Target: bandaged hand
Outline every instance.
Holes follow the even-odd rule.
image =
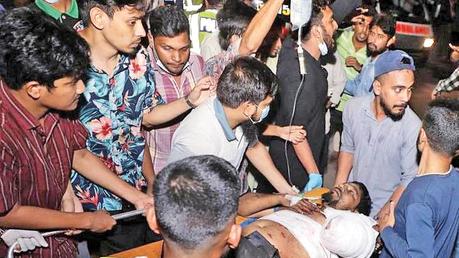
[[[6,245],[10,247],[17,242],[17,246],[14,252],[25,252],[33,250],[38,247],[48,247],[48,244],[42,235],[38,231],[26,230],[12,229],[8,229],[1,237]]]
[[[306,192],[310,191],[314,189],[322,186],[322,181],[323,183],[322,176],[322,175],[318,173],[312,173],[310,174],[309,175],[309,180],[305,187],[304,187],[303,191]]]

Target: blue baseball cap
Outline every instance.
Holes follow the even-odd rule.
[[[400,50],[389,50],[381,54],[380,54],[375,63],[375,68],[374,72],[375,72],[374,76],[375,78],[381,75],[392,71],[408,69],[409,70],[415,71],[415,67],[413,58],[405,52]]]

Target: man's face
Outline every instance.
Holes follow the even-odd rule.
[[[142,24],[142,19],[144,15],[144,12],[139,10],[134,7],[129,6],[125,6],[120,9],[115,11],[112,18],[110,18],[108,24],[104,27],[103,32],[105,38],[109,45],[113,46],[117,51],[130,54],[135,53],[141,41],[141,38],[145,36],[145,31]]]
[[[159,59],[169,72],[174,75],[180,75],[184,67],[189,60],[190,52],[190,47],[191,43],[187,32],[183,32],[173,37],[159,36],[154,37],[154,48],[157,55]]]
[[[383,30],[378,26],[375,25],[370,28],[370,30],[367,41],[367,49],[368,53],[372,56],[376,56],[383,52],[389,47],[391,43],[389,35],[385,34]]]
[[[354,35],[355,36],[353,36],[355,40],[361,43],[365,43],[367,41],[369,34],[369,24],[371,23],[372,19],[372,17],[366,16],[362,16],[362,18],[357,20],[352,26],[353,27]]]
[[[411,96],[414,83],[414,75],[413,71],[409,70],[396,70],[383,75],[378,78],[374,85],[375,94],[379,97],[380,101],[380,105],[383,109],[386,115],[395,121],[396,121],[402,118]]]
[[[353,183],[346,183],[340,185],[333,188],[331,192],[331,200],[328,205],[333,208],[340,210],[347,210],[354,211],[357,207],[359,205],[362,194],[360,188],[357,184]]]
[[[85,87],[82,80],[76,80],[71,77],[65,77],[54,81],[54,85],[55,87],[48,90],[45,86],[40,97],[41,104],[47,108],[56,110],[61,111],[71,111],[77,108],[78,103],[80,96],[84,91]]]
[[[276,57],[278,54],[282,46],[282,42],[280,36],[274,43],[272,47],[271,48],[270,53],[270,57]]]
[[[333,18],[333,13],[332,9],[327,6],[322,12],[323,15],[322,20],[321,28],[323,33],[322,34],[323,40],[329,49],[332,49],[334,46],[334,41],[333,37],[338,27],[336,22]]]
[[[273,100],[273,97],[269,96],[266,97],[266,98],[257,105],[255,105],[254,111],[250,117],[253,121],[259,121],[261,117],[262,112],[266,107],[270,105]]]

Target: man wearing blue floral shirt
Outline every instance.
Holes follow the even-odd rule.
[[[80,34],[88,43],[91,50],[91,66],[86,73],[86,90],[84,94],[86,102],[80,110],[80,119],[89,132],[87,148],[96,155],[115,173],[122,179],[140,190],[152,184],[154,175],[151,162],[141,130],[141,126],[152,126],[166,122],[196,106],[210,95],[210,87],[213,83],[210,78],[203,78],[189,95],[171,103],[157,106],[164,103],[161,97],[155,90],[153,72],[147,51],[139,46],[141,39],[146,34],[141,21],[144,15],[143,7],[140,0],[102,2],[98,0],[91,0],[86,3],[82,11],[82,15],[86,28]],[[105,209],[111,213],[117,213],[131,209],[126,202],[106,189],[92,183],[74,171],[71,178],[74,189],[85,210]],[[112,233],[96,237],[100,243],[100,255],[105,255],[141,245],[148,241],[145,221],[141,218],[137,220],[121,221]]]

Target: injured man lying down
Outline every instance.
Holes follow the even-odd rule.
[[[304,199],[289,208],[272,213],[259,219],[243,229],[243,237],[235,256],[239,258],[271,258],[275,257],[288,258],[296,258],[349,257],[361,258],[370,257],[374,250],[378,232],[372,228],[377,223],[368,216],[371,206],[371,200],[365,186],[358,182],[351,182],[335,187],[331,192],[329,200],[321,209]]]

